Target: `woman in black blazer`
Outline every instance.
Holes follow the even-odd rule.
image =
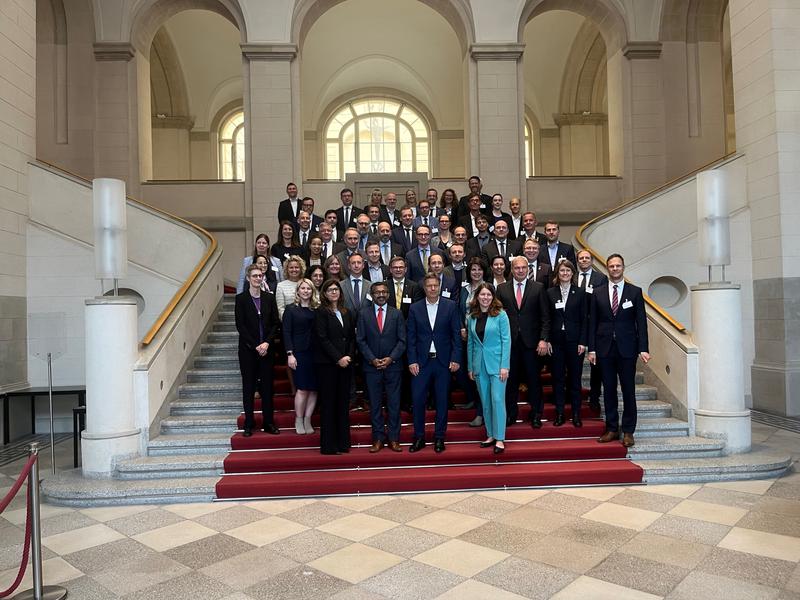
[[[350,442],[349,415],[349,400],[355,348],[355,318],[343,305],[341,286],[337,280],[329,279],[323,283],[320,308],[316,310],[314,331],[316,338],[314,362],[317,368],[317,376],[321,417],[320,434],[322,454],[339,454],[349,452]]]
[[[274,363],[272,346],[280,323],[274,295],[260,288],[264,274],[261,268],[255,264],[250,264],[246,270],[247,288],[235,298],[235,324],[239,334],[238,355],[242,380],[245,420],[242,434],[246,437],[251,436],[254,425],[254,394],[257,387],[261,397],[263,424],[265,433],[278,434],[279,430],[273,423],[273,371]]]
[[[564,260],[558,264],[556,279],[553,286],[547,290],[551,326],[549,347],[552,357],[552,381],[557,414],[553,424],[558,427],[565,423],[564,411],[565,399],[568,390],[572,409],[572,422],[575,427],[582,427],[581,412],[581,377],[587,342],[588,324],[586,293],[575,284],[575,266],[568,260]]]

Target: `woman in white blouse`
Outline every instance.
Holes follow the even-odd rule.
[[[282,320],[285,307],[295,301],[296,289],[306,269],[305,261],[301,257],[294,255],[290,255],[285,261],[283,269],[284,280],[278,283],[275,294],[279,315]]]

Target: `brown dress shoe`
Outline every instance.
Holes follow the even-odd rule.
[[[392,451],[397,452],[402,452],[402,448],[399,442],[397,441],[390,441],[389,443],[389,447]]]
[[[627,448],[632,447],[635,445],[634,437],[632,433],[624,433],[623,436],[622,445]]]
[[[380,451],[384,446],[384,442],[379,440],[374,442],[373,443],[369,451],[371,453],[376,453]]]
[[[606,430],[602,435],[597,441],[600,443],[607,443],[612,441],[619,440],[620,436],[619,431],[614,431]]]

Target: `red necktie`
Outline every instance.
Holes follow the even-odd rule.
[[[618,292],[618,286],[616,283],[613,288],[611,307],[612,313],[615,317],[617,313],[619,305]]]
[[[383,327],[383,308],[379,306],[377,314],[377,324],[380,332],[382,333]]]
[[[519,309],[521,308],[522,300],[522,283],[518,281],[518,285],[516,295],[516,300],[518,308]]]

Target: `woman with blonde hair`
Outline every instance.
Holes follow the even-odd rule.
[[[297,286],[302,278],[306,270],[306,266],[305,261],[300,257],[295,255],[291,255],[286,258],[283,266],[284,280],[278,283],[275,293],[277,305],[280,317],[283,318],[283,314],[286,306],[294,302]]]
[[[295,429],[298,434],[307,434],[315,432],[310,420],[316,406],[317,394],[317,385],[314,366],[313,334],[315,311],[319,306],[319,298],[317,290],[312,281],[304,278],[298,282],[294,302],[285,307],[282,324],[282,338],[287,356],[287,367],[293,371],[293,379],[296,390],[294,400],[295,416]]]

